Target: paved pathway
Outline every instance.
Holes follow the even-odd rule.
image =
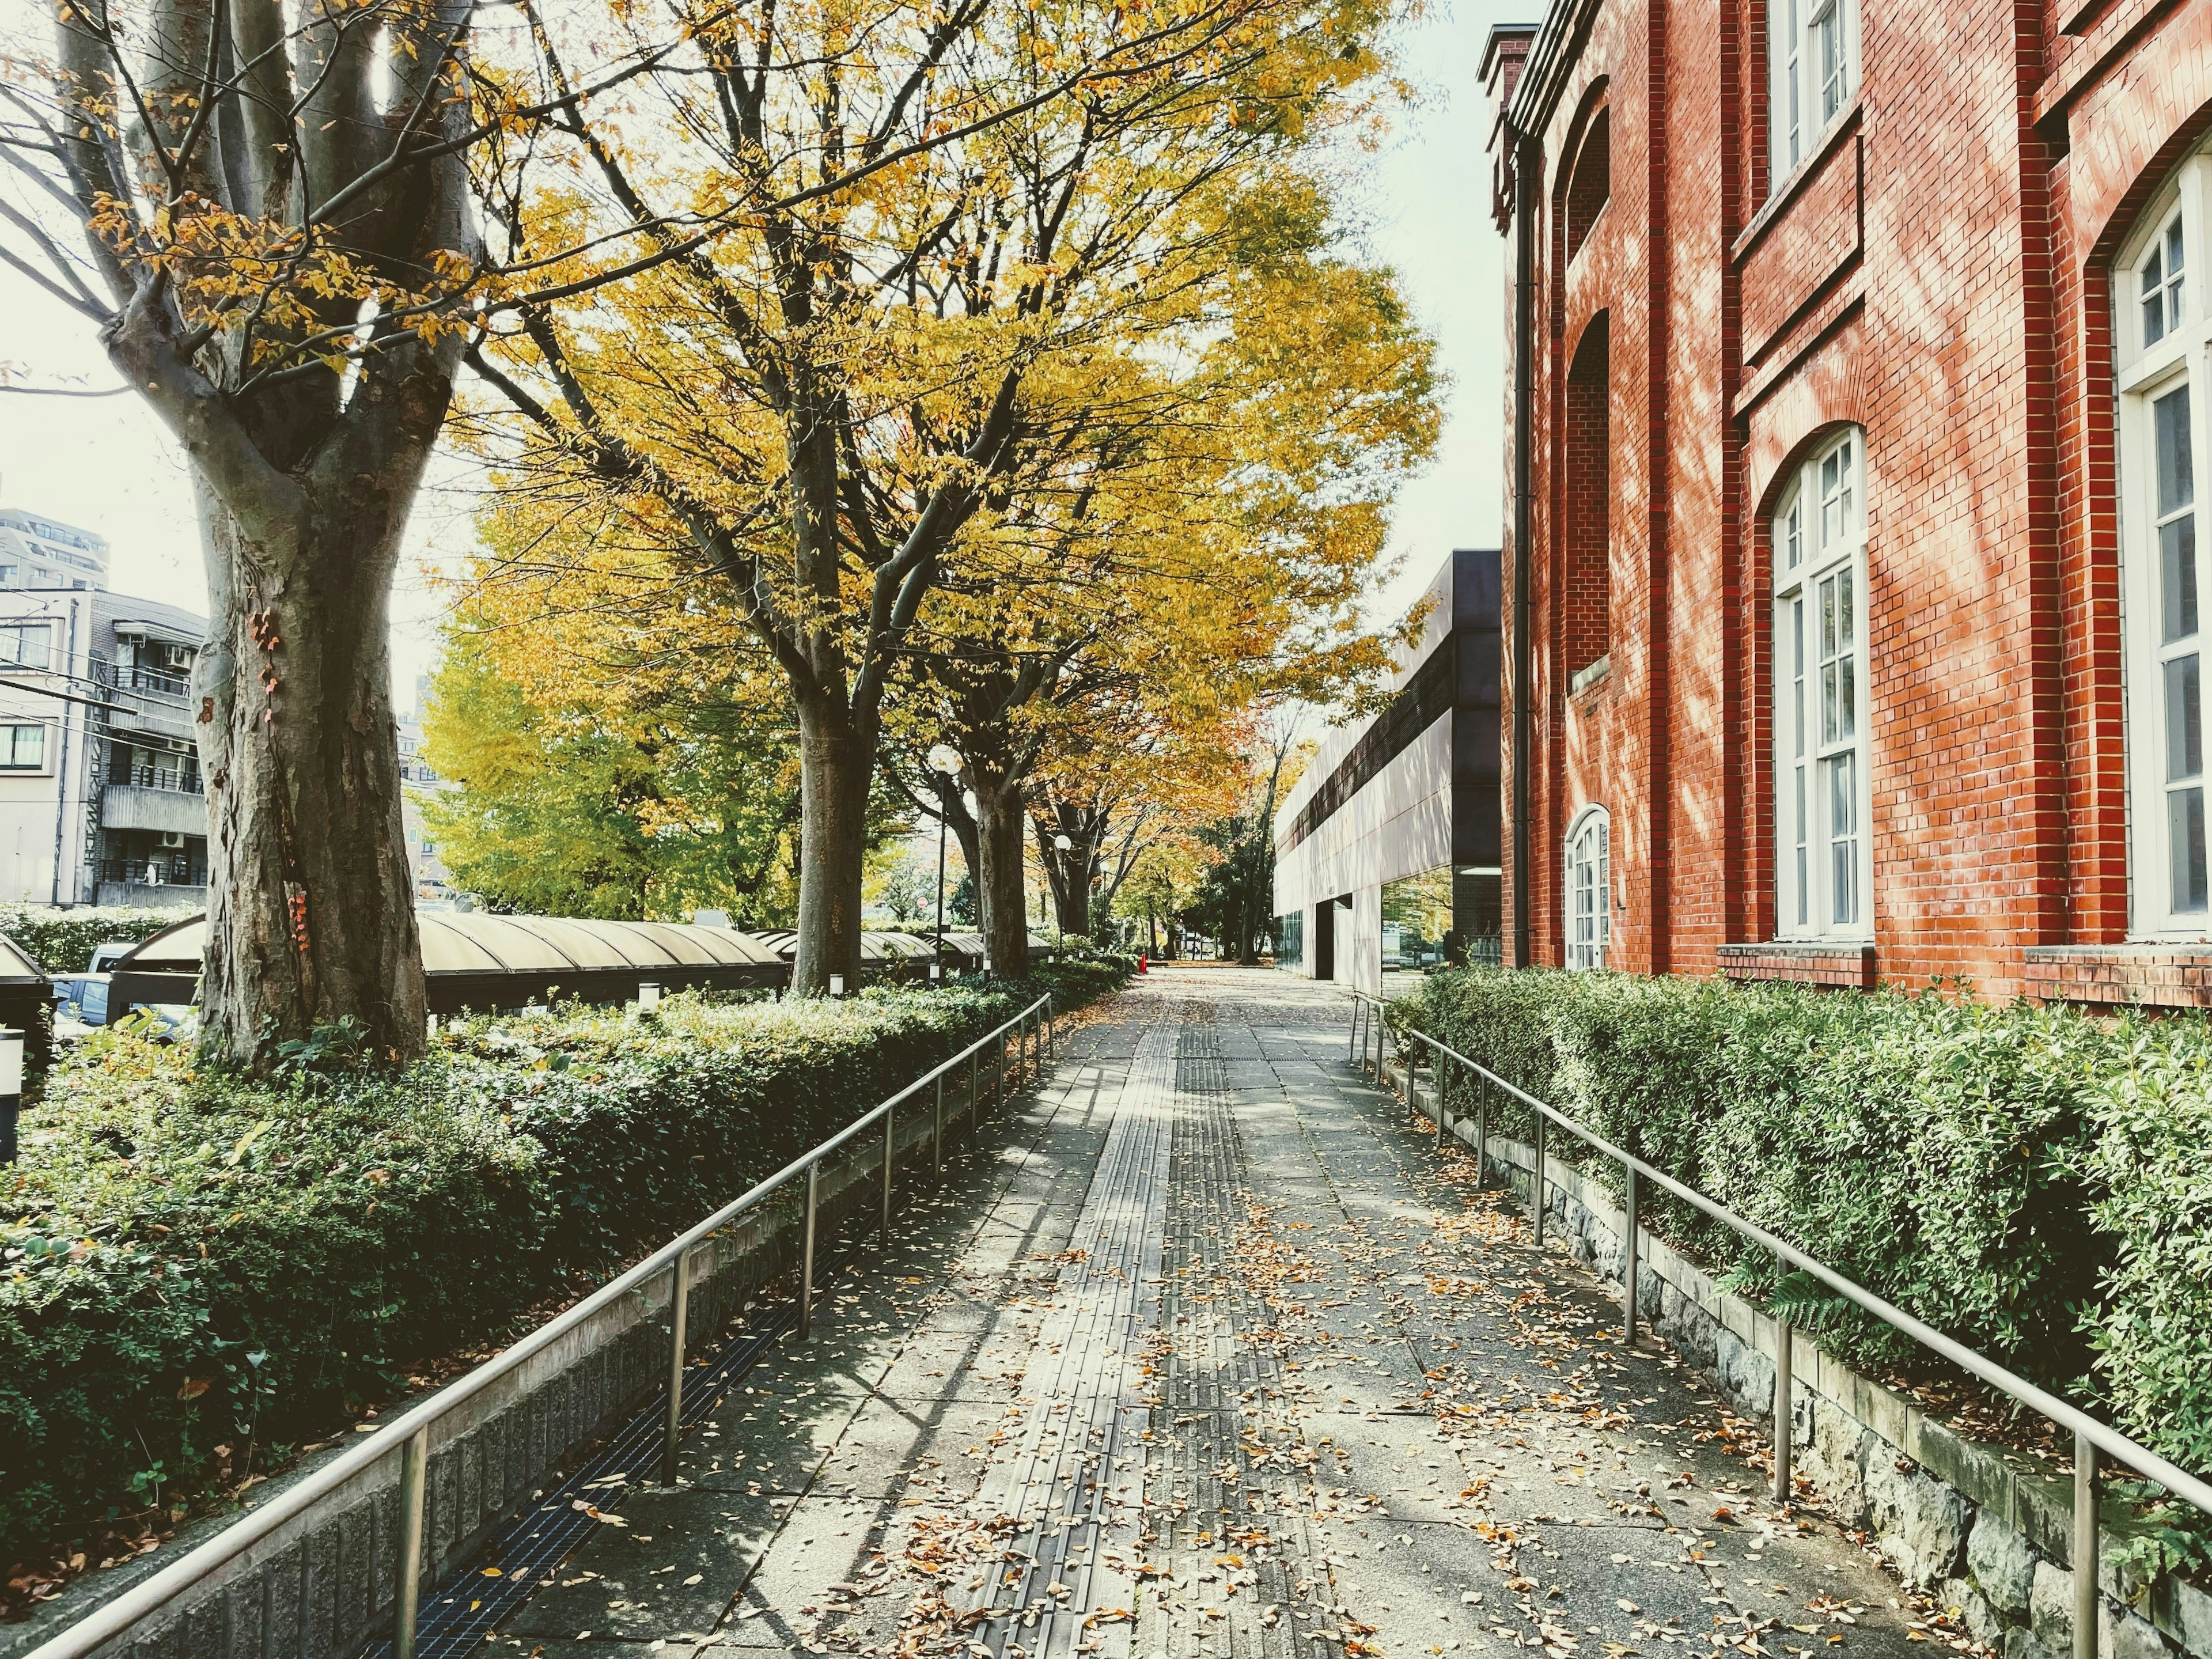
[[[1671,1355],[1623,1349],[1612,1298],[1560,1254],[1535,1252],[1512,1206],[1473,1187],[1471,1158],[1422,1140],[1401,1110],[1346,1066],[1343,999],[1272,975],[1192,969],[1159,972],[1066,1038],[1059,1071],[932,1204],[911,1210],[870,1276],[822,1310],[813,1345],[781,1352],[686,1443],[680,1485],[605,1494],[625,1525],[602,1528],[497,1638],[528,1655],[743,1659],[746,1650],[915,1655],[1293,1656],[1543,1650],[1548,1659],[1746,1651],[1771,1659],[1900,1655],[1923,1634],[1865,1553],[1808,1514],[1779,1518],[1759,1496],[1759,1426],[1734,1420]]]

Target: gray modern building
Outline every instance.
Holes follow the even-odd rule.
[[[1449,556],[1426,592],[1424,630],[1394,677],[1391,701],[1378,714],[1332,732],[1282,804],[1274,823],[1278,965],[1286,970],[1384,994],[1444,961],[1497,961],[1500,939],[1500,555],[1497,550],[1459,550]]]

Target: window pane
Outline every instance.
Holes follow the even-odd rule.
[[[1795,769],[1796,786],[1795,842],[1796,906],[1797,926],[1803,927],[1808,922],[1809,894],[1806,768],[1801,764]]]
[[[1855,736],[1855,657],[1846,650],[1835,665],[1838,684],[1838,706],[1837,741],[1847,740]]]
[[[1846,84],[1839,7],[1831,0],[1814,25],[1821,85],[1820,109],[1823,126],[1840,110],[1844,99]]]
[[[2182,319],[2184,250],[2182,222],[2178,215],[2169,226],[2166,235],[2166,255],[2167,274],[2165,322],[2169,331],[2179,325]]]
[[[10,750],[9,763],[15,768],[34,769],[43,765],[43,744],[45,727],[40,724],[12,726],[10,732]]]
[[[1827,763],[1830,818],[1831,911],[1829,920],[1831,926],[1851,925],[1856,921],[1856,875],[1857,862],[1856,755],[1847,754],[1837,757]]]
[[[2142,270],[2141,285],[2143,340],[2146,348],[2160,340],[2166,331],[2163,298],[2163,267],[2160,250],[2155,246]]]
[[[2208,881],[2203,789],[2199,787],[2172,791],[2167,796],[2172,885],[2172,908],[2176,912],[2202,912],[2207,908]]]
[[[1804,601],[1801,599],[1792,601],[1788,608],[1790,641],[1791,653],[1794,708],[1791,732],[1794,753],[1802,757],[1805,751]]]
[[[2163,628],[2162,642],[2169,644],[2191,637],[2198,629],[2197,583],[2195,559],[2193,514],[2185,514],[2160,526]]]
[[[2193,503],[2193,470],[2189,388],[2185,386],[2155,400],[2154,416],[2157,512],[2160,518]]]
[[[2165,663],[2166,712],[2168,763],[2167,781],[2178,781],[2197,777],[2202,773],[2202,743],[2199,658],[2192,653]]]

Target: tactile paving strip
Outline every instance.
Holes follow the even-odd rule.
[[[1176,1030],[1163,1024],[1144,1033],[1062,1267],[1029,1375],[1035,1395],[1024,1444],[986,1486],[986,1504],[1020,1523],[1006,1553],[1010,1565],[976,1601],[991,1611],[976,1632],[994,1651],[1016,1659],[1054,1659],[1084,1648],[1086,1618],[1133,1604],[1135,1587],[1114,1565],[1133,1553],[1140,1516],[1141,1437],[1150,1409],[1144,1398],[1142,1335],[1156,1321],[1175,1095]]]

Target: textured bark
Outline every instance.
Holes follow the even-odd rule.
[[[386,632],[389,589],[409,502],[436,421],[419,445],[392,458],[384,467],[311,494],[289,549],[246,532],[221,502],[202,500],[214,620],[195,675],[197,730],[209,795],[210,905],[202,1013],[208,1044],[242,1063],[256,1060],[264,1034],[294,1033],[351,1018],[366,1029],[374,1048],[391,1058],[418,1054],[424,1041],[424,988],[404,828]]]
[[[1030,967],[1024,868],[1028,815],[1019,781],[978,775],[970,781],[977,803],[979,866],[976,883],[982,935],[995,973],[1014,976],[1026,975]]]
[[[798,995],[826,995],[832,975],[842,975],[848,993],[860,988],[862,896],[867,805],[877,746],[874,723],[866,712],[856,714],[835,695],[801,697],[798,703],[801,769],[801,841],[802,875],[792,990]]]

